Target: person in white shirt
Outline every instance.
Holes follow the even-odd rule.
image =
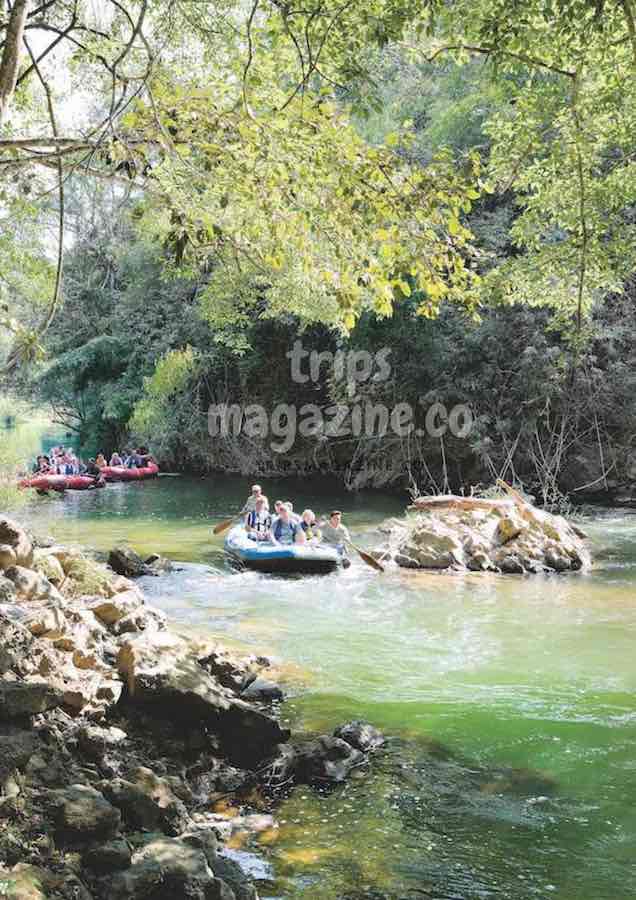
[[[247,513],[245,519],[245,525],[248,536],[252,539],[259,541],[271,539],[272,517],[265,503],[265,497],[259,496],[256,500],[255,505],[255,509]]]

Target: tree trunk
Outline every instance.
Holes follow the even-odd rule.
[[[6,34],[4,49],[0,63],[0,128],[4,124],[15,89],[18,75],[25,26],[28,10],[29,0],[15,0],[10,16]]]

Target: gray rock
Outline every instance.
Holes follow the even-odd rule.
[[[61,705],[63,697],[60,691],[53,688],[45,681],[11,681],[1,680],[0,685],[0,720],[4,720],[30,716],[38,714]]]
[[[523,574],[525,571],[524,567],[521,561],[517,556],[511,555],[506,555],[499,563],[501,570],[506,574]]]
[[[139,786],[122,778],[116,778],[111,781],[102,785],[104,793],[110,802],[119,809],[125,822],[131,827],[151,831],[155,831],[159,829],[162,816],[162,811],[158,804]]]
[[[130,548],[122,546],[118,546],[109,552],[108,561],[109,566],[118,574],[128,578],[134,578],[146,575],[153,574],[152,570],[135,551]]]
[[[136,782],[117,778],[103,785],[104,792],[110,801],[121,810],[123,817],[127,823],[136,828],[141,828],[151,831],[161,830],[167,834],[175,836],[186,830],[190,823],[188,813],[182,798],[192,799],[191,792],[177,779],[162,778],[148,768],[140,767],[135,774]]]
[[[314,740],[298,745],[296,749],[297,757],[294,769],[296,780],[318,785],[343,782],[353,769],[364,763],[365,755],[340,738],[327,735],[323,735]]]
[[[231,691],[219,684],[199,662],[189,643],[167,632],[159,631],[132,637],[121,644],[118,660],[119,671],[128,684],[129,702],[147,707],[164,718],[198,728],[206,724],[217,735],[223,751],[233,764],[243,767],[252,767],[269,756],[276,745],[287,740],[289,732],[281,727],[277,720],[244,700],[235,697]]]
[[[106,752],[120,746],[126,739],[127,735],[123,730],[116,727],[104,727],[96,725],[83,725],[78,732],[78,745],[80,749],[89,759],[97,761],[101,760]]]
[[[110,598],[97,598],[89,603],[87,607],[102,623],[108,626],[113,625],[140,607],[142,603],[136,591],[130,590],[117,594]]]
[[[230,858],[218,855],[209,863],[216,877],[220,879],[228,885],[232,890],[237,900],[258,900],[258,895],[255,886],[244,873],[239,864]]]
[[[119,810],[106,800],[102,793],[89,786],[82,784],[76,784],[54,795],[55,819],[59,831],[64,835],[68,834],[74,838],[88,840],[100,837],[107,839],[114,836],[120,826],[121,818]]]
[[[109,881],[106,896],[111,900],[205,900],[235,900],[235,895],[228,885],[213,875],[204,851],[182,840],[163,838],[154,838],[133,855],[131,867],[114,875]]]
[[[98,874],[108,874],[128,868],[131,863],[132,855],[130,847],[124,839],[118,839],[91,847],[83,855],[83,864]]]
[[[19,601],[32,601],[54,599],[58,600],[62,599],[55,587],[41,574],[23,566],[15,565],[6,569],[4,574],[6,578],[13,582],[16,592]]]
[[[39,745],[39,735],[32,730],[28,730],[9,724],[0,724],[0,781],[4,779],[9,773],[15,770],[22,770],[27,764]]]
[[[281,701],[284,697],[283,692],[280,687],[273,682],[259,676],[257,676],[241,691],[241,695],[244,699],[268,702]]]
[[[356,720],[345,724],[335,729],[334,736],[342,739],[355,748],[365,753],[367,753],[383,745],[385,741],[384,735],[376,728],[370,724],[365,722]]]
[[[14,603],[17,599],[17,594],[15,585],[11,580],[0,574],[0,603]]]
[[[154,574],[160,574],[172,572],[175,568],[172,561],[155,553],[150,555],[145,561],[145,564],[152,570]]]

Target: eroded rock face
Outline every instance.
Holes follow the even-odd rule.
[[[389,536],[388,547],[383,548],[384,558],[391,557],[400,567],[416,569],[449,569],[511,573],[576,571],[590,565],[590,557],[579,529],[569,524],[562,516],[553,515],[514,498],[497,500],[448,496],[417,499],[414,505],[416,514],[408,520],[390,522],[383,531]]]

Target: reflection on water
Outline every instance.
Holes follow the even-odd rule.
[[[348,571],[320,578],[286,579],[228,571],[223,558],[221,538],[212,538],[211,525],[239,509],[249,485],[237,478],[163,478],[146,484],[113,485],[100,492],[32,500],[25,513],[39,531],[104,550],[124,540],[143,553],[156,551],[183,562],[182,571],[143,582],[153,601],[182,626],[240,640],[251,649],[269,653],[295,667],[286,715],[297,727],[325,731],[350,718],[368,718],[393,737],[368,776],[326,797],[298,788],[282,808],[280,828],[263,839],[262,849],[273,864],[274,881],[263,882],[262,895],[332,900],[339,897],[540,898],[567,900],[625,900],[636,893],[633,853],[636,842],[636,767],[633,750],[636,733],[635,599],[636,517],[626,512],[595,513],[585,524],[597,551],[598,566],[587,575],[540,577],[452,576],[392,571],[381,577],[357,562]],[[308,481],[267,483],[266,492],[323,511],[337,504],[362,544],[383,517],[399,514],[407,498],[343,495],[334,484]],[[298,673],[303,672],[304,690],[298,689]]]

